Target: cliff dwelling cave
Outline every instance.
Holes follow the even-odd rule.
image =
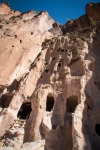
[[[85,9],[86,13],[81,16],[81,17],[67,21],[65,25],[61,25],[49,16],[48,12],[44,11],[39,12],[34,10],[30,10],[26,12],[21,12],[10,9],[10,7],[4,3],[0,3],[0,128],[0,150],[74,150],[100,150],[100,3],[92,3],[86,4]]]
[[[18,111],[17,117],[21,119],[28,119],[31,111],[32,111],[31,106],[31,102],[25,102],[27,103],[23,103],[20,108],[19,113]]]
[[[51,111],[53,109],[54,103],[54,98],[52,97],[47,96],[46,107],[46,111]]]
[[[74,113],[75,110],[78,104],[78,97],[76,96],[72,96],[68,98],[66,102],[66,107],[67,109],[66,108],[67,113]]]

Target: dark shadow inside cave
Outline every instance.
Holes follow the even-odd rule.
[[[28,119],[31,111],[32,111],[31,107],[31,103],[29,102],[25,102],[27,103],[22,104],[22,106],[21,106],[19,111],[17,115],[18,118],[23,119]]]
[[[100,124],[96,124],[98,125],[95,125],[95,129],[96,133],[100,136]]]
[[[76,96],[71,96],[71,97],[67,99],[66,105],[66,109],[67,113],[74,113],[75,110],[78,104],[78,97]]]
[[[50,112],[53,108],[54,102],[54,98],[52,97],[47,96],[46,108],[47,109],[45,110]]]

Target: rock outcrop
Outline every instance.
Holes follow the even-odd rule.
[[[80,30],[85,28],[86,27],[90,27],[88,26],[94,25],[100,21],[100,3],[94,4],[96,3],[89,3],[91,4],[87,4],[85,8],[86,12],[86,13],[87,14],[83,15],[77,19],[73,20],[71,20],[67,21],[67,22],[63,28],[62,26],[62,30],[65,35],[67,32],[71,32]]]
[[[6,4],[2,3],[0,5],[0,15],[9,14],[10,13],[10,9]]]
[[[98,23],[98,18],[96,24],[88,27],[79,28],[79,31],[74,30],[74,32],[63,34],[61,29],[64,27],[54,22],[54,20],[45,11],[39,12],[33,11],[29,11],[24,13],[16,15],[12,13],[11,15],[7,14],[0,16],[0,128],[0,142],[1,150],[13,150],[17,149],[22,150],[90,150],[99,150],[100,148],[100,101],[100,50],[100,23]]]

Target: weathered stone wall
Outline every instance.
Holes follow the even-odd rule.
[[[94,103],[92,99],[93,94],[92,90],[94,89],[99,98],[99,92],[94,83],[95,77],[94,67],[95,63],[95,57],[96,55],[94,49],[95,49],[94,42],[99,40],[95,32],[93,34],[93,29],[90,28],[85,31],[76,32],[71,34],[68,33],[65,37],[59,37],[54,39],[49,43],[49,47],[46,51],[45,62],[46,66],[44,71],[41,75],[41,79],[39,79],[36,89],[33,94],[31,98],[32,105],[33,109],[30,117],[27,123],[25,131],[25,141],[35,141],[41,138],[46,138],[46,149],[55,149],[59,150],[70,149],[85,149],[85,144],[87,149],[92,149],[92,145],[94,141],[93,141],[97,133],[94,137],[93,128],[95,132],[95,125],[94,121],[90,122],[88,117],[93,117],[91,113],[92,113],[93,106],[89,106],[88,107],[88,103]],[[46,104],[47,96],[52,96],[55,101],[53,110],[49,114],[46,111]],[[73,105],[74,101],[77,101],[76,106],[69,106],[73,110],[73,107],[77,108],[73,111],[69,111],[67,111],[67,101],[70,97],[71,104],[69,105]],[[44,120],[48,115],[52,117],[47,118],[47,124]],[[88,128],[92,130],[91,134]],[[93,126],[89,127],[92,122]],[[98,44],[98,48],[100,48],[99,42]],[[43,47],[43,51],[45,50]],[[83,40],[84,37],[84,42]],[[89,104],[90,105],[94,104]],[[99,141],[99,136],[98,139]]]
[[[67,32],[71,32],[76,31],[83,29],[92,25],[94,25],[100,21],[100,3],[96,4],[92,3],[89,4],[87,4],[85,8],[86,12],[86,13],[87,14],[83,15],[77,19],[73,20],[71,20],[67,21],[67,22],[63,28],[62,26],[62,30],[65,35]]]
[[[100,68],[100,24],[86,28],[83,22],[83,28],[85,29],[63,35],[58,25],[49,17],[48,13],[43,11],[39,13],[33,11],[29,11],[20,15],[7,18],[1,19],[0,30],[0,96],[0,146],[4,146],[4,150],[13,148],[23,150],[62,150],[100,150],[100,115],[100,106]],[[81,17],[78,23],[78,28],[81,29],[81,25],[80,22],[84,21],[84,17],[87,21],[86,15]],[[29,104],[31,108],[27,110],[25,104]],[[58,31],[55,33],[56,27]],[[71,22],[68,23],[70,26]]]

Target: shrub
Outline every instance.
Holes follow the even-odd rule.
[[[96,24],[97,23],[93,20],[94,19],[90,17],[89,19],[90,23],[90,25],[91,25],[95,26]]]

